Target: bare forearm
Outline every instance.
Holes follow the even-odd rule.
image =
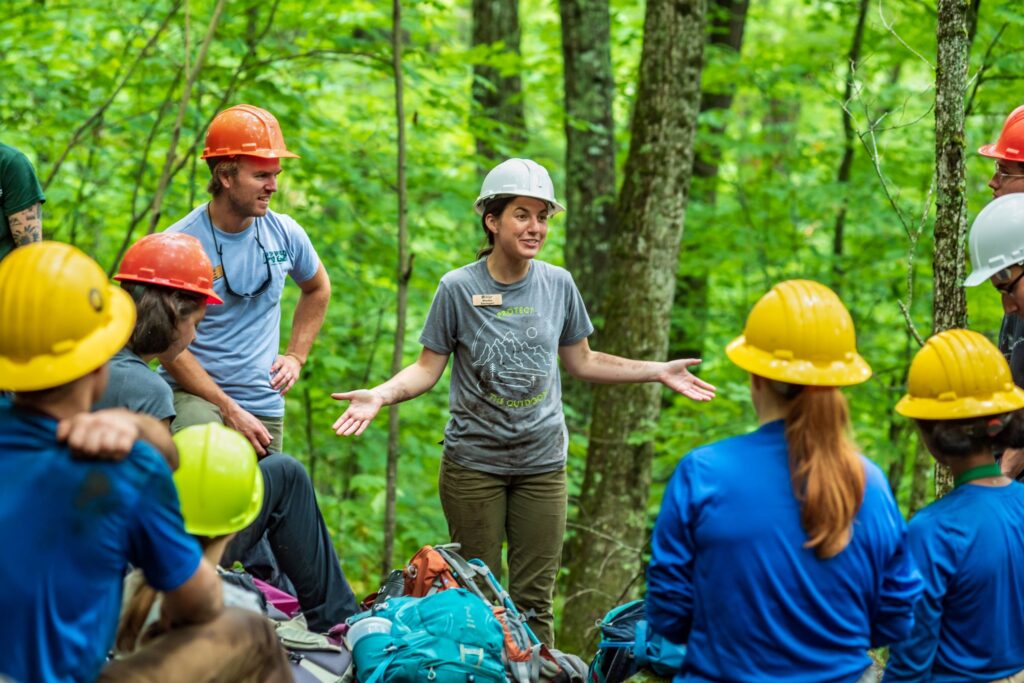
[[[312,346],[322,326],[326,313],[329,297],[329,290],[325,295],[318,293],[314,295],[301,294],[293,318],[291,334],[285,355],[292,355],[304,365]]]
[[[634,360],[600,352],[589,351],[585,359],[568,370],[571,375],[582,380],[597,383],[614,384],[652,382],[657,381],[665,366],[662,362]]]
[[[324,321],[330,298],[330,281],[322,263],[313,278],[299,285],[302,290],[293,317],[291,334],[285,355],[291,355],[302,364],[305,364],[314,341]]]
[[[175,380],[181,389],[189,393],[204,399],[218,406],[223,413],[234,404],[233,400],[216,384],[198,361],[189,351],[185,350],[173,360],[168,361],[161,359],[162,364]]]
[[[435,374],[418,362],[408,366],[387,381],[373,388],[373,392],[378,394],[383,400],[384,405],[393,405],[417,397],[432,388],[439,378],[440,374]]]
[[[200,560],[200,566],[191,578],[181,587],[165,594],[161,616],[164,623],[170,627],[208,622],[217,617],[223,609],[222,586],[214,567],[206,558]]]
[[[148,442],[159,451],[172,471],[177,469],[179,462],[178,452],[167,425],[163,422],[148,415],[134,414],[134,419],[139,430],[140,438]]]
[[[22,246],[42,240],[42,206],[39,202],[24,210],[11,214],[8,218],[9,227],[16,246]]]

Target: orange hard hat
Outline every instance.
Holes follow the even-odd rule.
[[[1007,118],[998,140],[994,143],[984,145],[977,151],[983,156],[1010,161],[1024,161],[1024,106],[1019,106]]]
[[[237,105],[219,113],[212,121],[206,137],[206,144],[201,158],[205,159],[224,156],[245,155],[266,158],[298,158],[298,155],[287,150],[279,124],[275,117],[266,110],[250,105]]]
[[[163,232],[144,236],[129,248],[114,279],[118,281],[157,285],[204,295],[208,304],[223,304],[222,300],[212,288],[213,270],[211,262],[198,238],[182,233]]]

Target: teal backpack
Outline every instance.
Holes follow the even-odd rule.
[[[370,616],[386,618],[392,622],[392,633],[372,633],[364,636],[355,643],[353,653],[358,683],[409,683],[420,682],[441,683],[505,683],[506,677],[503,659],[504,633],[489,604],[462,588],[446,590],[423,598],[392,597],[368,611],[349,618],[350,625]]]

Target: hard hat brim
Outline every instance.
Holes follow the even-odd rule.
[[[125,290],[108,284],[110,321],[106,326],[96,329],[67,352],[56,354],[42,354],[22,363],[6,357],[0,357],[0,388],[17,392],[42,390],[57,387],[83,377],[109,361],[127,342],[131,335],[136,319],[134,302]]]
[[[301,158],[300,155],[294,153],[287,150],[282,151],[270,150],[241,150],[235,149],[227,150],[219,149],[217,150],[204,150],[200,158],[203,159],[239,156],[247,156],[267,159],[284,158]]]
[[[120,282],[133,282],[145,285],[155,285],[177,290],[185,291],[206,296],[206,304],[223,304],[223,301],[212,288],[208,289],[188,285],[184,285],[179,281],[174,282],[161,278],[144,278],[129,274],[117,274],[113,279]]]
[[[1008,161],[1024,161],[1024,153],[1013,154],[999,150],[998,142],[984,145],[977,150],[979,154],[986,157],[996,159],[1000,159]]]
[[[1024,408],[1024,390],[1014,386],[1010,391],[996,392],[984,397],[967,397],[942,400],[931,398],[916,398],[906,395],[897,403],[895,410],[898,414],[912,419],[935,420],[960,419],[989,416],[1011,412]]]
[[[859,354],[853,353],[848,361],[830,360],[815,361],[803,359],[789,359],[781,358],[747,343],[745,336],[741,335],[732,341],[726,348],[727,357],[736,365],[746,371],[771,380],[806,386],[849,386],[859,384],[868,380],[872,374],[870,366]]]
[[[1006,265],[1001,265],[997,267],[993,267],[972,271],[964,280],[963,285],[967,287],[972,287],[980,285],[988,281],[994,275],[998,272],[1005,269]]]
[[[566,210],[565,206],[559,202],[538,194],[523,192],[518,192],[514,194],[496,194],[482,195],[478,197],[474,204],[474,209],[477,214],[482,216],[484,211],[484,205],[488,200],[501,197],[526,197],[540,200],[545,202],[553,207],[549,215],[553,216]]]

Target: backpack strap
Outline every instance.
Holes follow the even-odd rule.
[[[394,661],[397,656],[399,651],[397,647],[392,647],[392,651],[390,653],[374,670],[370,676],[366,679],[364,683],[376,683],[381,680],[388,667]]]
[[[650,662],[647,645],[648,625],[646,620],[641,619],[635,623],[635,637],[633,647],[633,653],[636,663],[637,668],[641,669],[649,666]]]

